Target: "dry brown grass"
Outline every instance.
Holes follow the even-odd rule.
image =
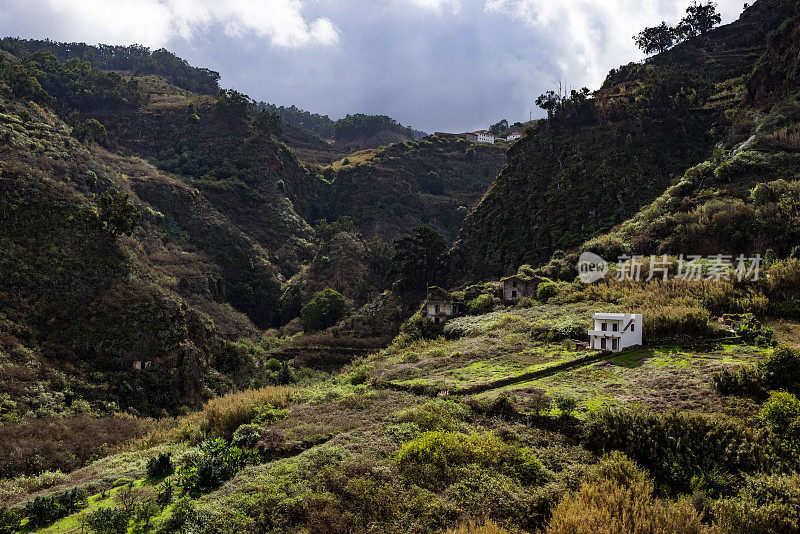
[[[280,386],[269,386],[256,389],[251,389],[228,394],[210,401],[206,404],[201,412],[205,420],[203,425],[205,430],[212,436],[230,438],[239,426],[249,423],[252,419],[252,409],[257,406],[268,405],[281,408],[287,407],[291,401],[291,389]]]
[[[595,472],[586,478],[578,491],[567,495],[556,508],[546,530],[547,534],[648,534],[657,532],[664,534],[698,534],[713,532],[701,523],[699,515],[689,500],[675,502],[656,498],[653,494],[653,484],[635,464],[620,453],[614,453],[602,461]]]
[[[208,436],[230,438],[238,427],[251,421],[253,416],[252,411],[253,407],[269,404],[275,407],[284,408],[290,404],[293,393],[292,389],[281,386],[269,386],[257,389],[251,389],[230,393],[218,398],[210,400],[201,410],[182,417],[163,419],[156,422],[151,430],[146,436],[132,440],[117,448],[115,452],[147,449],[158,445],[185,442],[198,443]]]

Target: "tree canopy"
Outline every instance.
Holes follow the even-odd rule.
[[[701,3],[694,1],[686,10],[686,14],[676,26],[672,27],[663,21],[657,26],[646,28],[633,37],[638,47],[648,55],[666,51],[675,44],[681,41],[706,34],[721,22],[721,16],[717,10],[717,4],[712,1]]]

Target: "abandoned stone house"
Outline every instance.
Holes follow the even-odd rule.
[[[540,277],[518,274],[501,279],[501,299],[507,301],[516,301],[522,298],[529,297],[535,297],[537,289],[542,280]]]
[[[460,314],[463,310],[463,302],[459,299],[455,298],[449,293],[443,289],[438,287],[429,287],[426,304],[426,315],[429,321],[436,323],[444,322],[449,317]]]

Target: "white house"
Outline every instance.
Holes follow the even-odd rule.
[[[506,141],[511,142],[521,138],[523,133],[519,132],[513,132],[506,137]]]
[[[588,331],[591,349],[618,352],[628,347],[642,344],[643,319],[641,314],[609,313],[597,313],[593,314],[594,328]]]
[[[494,143],[495,136],[489,132],[485,130],[476,130],[478,131],[471,132],[464,134],[466,139],[473,142],[484,143]]]

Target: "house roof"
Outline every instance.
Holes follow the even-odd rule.
[[[449,302],[455,300],[451,294],[447,291],[437,286],[432,286],[428,288],[427,299],[428,301]]]
[[[601,312],[597,312],[593,314],[593,318],[596,319],[621,320],[628,319],[638,316],[642,314],[621,313]]]

